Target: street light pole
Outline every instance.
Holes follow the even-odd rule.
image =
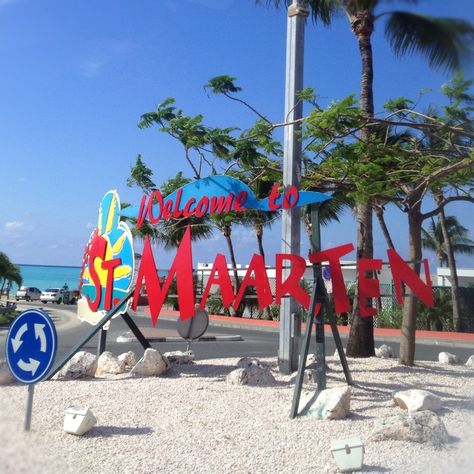
[[[283,167],[283,184],[285,188],[292,185],[299,188],[301,176],[301,158],[302,148],[298,133],[301,127],[293,122],[302,118],[303,108],[302,103],[298,99],[298,93],[303,89],[304,43],[304,33],[305,23],[308,12],[302,5],[302,0],[293,0],[288,8],[286,70],[285,121],[292,123],[285,128]],[[279,368],[281,372],[288,374],[297,370],[299,350],[298,346],[301,324],[299,306],[293,298],[284,298],[280,310]],[[298,207],[282,211],[282,241],[281,252],[300,255],[300,217]],[[282,277],[287,278],[290,269],[284,269]]]

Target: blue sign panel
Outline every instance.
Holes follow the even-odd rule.
[[[49,371],[54,360],[57,347],[57,336],[55,327],[51,318],[44,312],[38,309],[30,309],[20,314],[11,325],[6,340],[6,359],[11,372],[18,381],[28,384],[37,382],[43,379]]]

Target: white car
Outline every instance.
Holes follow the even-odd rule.
[[[64,291],[66,291],[62,288],[49,288],[44,291],[41,292],[41,302],[45,304],[49,302],[54,302],[58,304],[62,303],[64,298]]]
[[[28,301],[36,300],[40,300],[41,292],[38,288],[34,287],[21,286],[19,290],[16,293],[16,301],[19,301],[21,299]]]

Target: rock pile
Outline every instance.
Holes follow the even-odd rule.
[[[228,384],[235,385],[248,385],[255,386],[270,385],[275,383],[275,380],[269,368],[262,364],[258,359],[246,357],[239,360],[237,364],[237,369],[228,374],[226,380]]]

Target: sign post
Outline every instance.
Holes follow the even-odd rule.
[[[38,309],[30,309],[20,314],[11,324],[6,341],[6,360],[12,374],[18,381],[29,385],[24,428],[25,432],[30,430],[34,390],[34,384],[40,381],[46,377],[54,361],[57,347],[57,336],[54,324],[48,314]]]
[[[302,5],[300,0],[294,0],[288,9],[286,67],[285,120],[291,124],[285,127],[284,142],[283,169],[283,183],[285,187],[292,186],[299,187],[301,176],[301,153],[302,149],[298,134],[300,126],[296,121],[302,117],[303,111],[302,103],[298,96],[303,88],[304,44],[304,31],[305,23],[308,12]],[[294,326],[299,324],[299,317],[292,321],[292,315],[298,314],[300,310],[296,301],[292,298],[285,298],[282,302],[280,312],[279,367],[281,372],[288,374],[297,369],[298,363],[298,338],[291,336],[300,330]],[[282,242],[281,249],[282,253],[300,255],[300,221],[299,208],[283,209],[282,216]],[[288,276],[290,270],[284,269],[284,277]]]

